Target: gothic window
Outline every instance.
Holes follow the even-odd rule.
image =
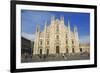
[[[49,41],[47,41],[47,45],[49,45]]]
[[[72,44],[74,44],[74,41],[72,41]]]
[[[42,45],[42,41],[40,41],[40,45]]]
[[[42,54],[42,49],[40,49],[40,54]]]
[[[57,35],[56,37],[57,41],[59,39],[59,35]]]

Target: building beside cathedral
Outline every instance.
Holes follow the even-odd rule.
[[[56,19],[53,15],[51,18],[51,22],[49,26],[48,27],[46,21],[45,23],[44,30],[42,31],[40,31],[40,28],[38,24],[37,26],[35,35],[34,46],[33,51],[33,55],[41,54],[41,55],[45,54],[49,55],[54,54],[52,55],[61,54],[70,54],[79,53],[83,50],[79,48],[79,43],[80,45],[79,40],[78,31],[76,26],[73,27],[74,31],[71,31],[70,26],[70,21],[68,21],[67,26],[65,25],[64,21],[64,17],[59,18],[61,19]]]

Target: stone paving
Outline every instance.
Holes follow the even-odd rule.
[[[76,60],[85,60],[90,59],[90,57],[88,53],[82,53],[84,54],[80,54],[66,55],[62,56],[64,55],[53,55],[45,56],[47,55],[41,56],[37,55],[39,56],[36,56],[28,57],[21,60],[22,63],[35,62],[41,62],[54,61],[63,61]]]

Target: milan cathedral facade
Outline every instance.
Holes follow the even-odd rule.
[[[49,26],[48,27],[46,22],[44,28],[44,30],[42,31],[40,31],[40,27],[41,26],[37,25],[35,36],[34,45],[33,51],[33,55],[42,54],[40,55],[45,54],[49,55],[51,54],[55,55],[56,54],[69,54],[80,53],[79,44],[79,40],[78,31],[76,25],[73,29],[75,30],[73,31],[71,31],[70,27],[70,23],[68,20],[67,27],[64,22],[64,17],[59,18],[61,19],[56,19],[53,15],[51,18],[51,22]]]

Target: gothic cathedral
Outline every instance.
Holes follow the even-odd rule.
[[[79,40],[78,31],[76,26],[74,27],[74,31],[71,31],[70,26],[70,22],[68,21],[67,27],[64,22],[64,17],[59,18],[61,19],[56,19],[53,15],[51,18],[51,22],[49,26],[48,27],[46,21],[45,24],[44,29],[41,33],[39,25],[37,25],[35,36],[34,45],[33,51],[33,55],[44,54],[50,55],[53,54],[53,55],[58,54],[69,54],[80,53],[79,44]]]

